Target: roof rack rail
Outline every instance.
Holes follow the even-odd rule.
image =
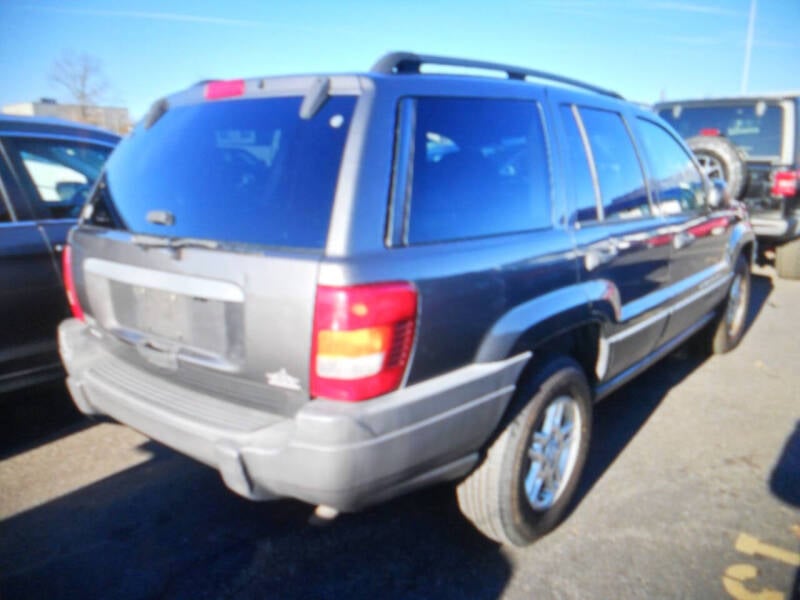
[[[596,93],[619,99],[625,99],[621,95],[613,91],[570,78],[538,70],[485,61],[430,55],[424,55],[407,52],[391,52],[381,57],[371,68],[371,72],[386,74],[419,74],[422,64],[428,64],[482,69],[487,70],[505,72],[510,79],[525,81],[528,77],[553,81],[592,91]]]

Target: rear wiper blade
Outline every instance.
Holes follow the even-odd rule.
[[[216,241],[199,238],[185,237],[175,237],[171,238],[144,234],[135,234],[131,237],[133,242],[143,248],[163,248],[176,249],[190,247],[196,247],[212,249],[216,249],[220,247],[220,243]]]

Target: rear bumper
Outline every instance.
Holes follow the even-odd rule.
[[[478,451],[497,426],[515,388],[515,383],[529,356],[528,352],[504,361],[473,365],[364,403],[348,403],[323,400],[310,401],[291,418],[273,415],[258,409],[224,401],[170,382],[168,375],[159,376],[133,366],[112,355],[84,323],[69,319],[59,327],[59,346],[68,374],[67,383],[76,405],[84,414],[109,416],[173,448],[219,470],[228,488],[250,499],[292,497],[314,504],[325,504],[341,510],[354,510],[434,482],[462,477],[478,462]]]
[[[751,214],[750,220],[754,231],[758,238],[777,242],[781,242],[790,240],[800,236],[800,221],[797,217],[781,218],[774,218],[760,217],[756,214]]]

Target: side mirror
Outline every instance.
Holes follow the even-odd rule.
[[[57,182],[55,186],[59,201],[65,205],[74,206],[81,205],[84,203],[90,188],[89,184],[71,181]]]
[[[727,207],[731,205],[731,196],[727,184],[723,179],[713,178],[709,189],[708,200],[708,204],[713,210],[721,207]]]

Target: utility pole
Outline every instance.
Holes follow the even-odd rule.
[[[745,44],[745,53],[742,76],[741,83],[741,94],[745,94],[747,91],[749,74],[752,48],[756,13],[757,0],[751,0],[747,33]]]

